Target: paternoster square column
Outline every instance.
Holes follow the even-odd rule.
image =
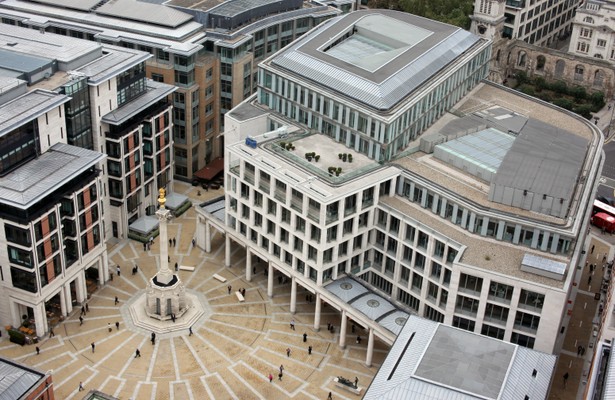
[[[168,239],[167,222],[171,217],[171,212],[165,206],[166,201],[164,189],[160,189],[160,196],[158,200],[160,208],[155,212],[159,220],[160,255],[160,269],[157,274],[157,281],[161,284],[166,285],[172,280],[173,274],[170,270],[168,261],[169,257],[168,246]]]

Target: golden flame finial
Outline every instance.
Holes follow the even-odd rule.
[[[166,192],[164,188],[160,188],[159,191],[159,197],[158,201],[160,206],[160,208],[164,209],[165,207],[166,200],[165,196]]]

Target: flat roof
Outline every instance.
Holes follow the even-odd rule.
[[[97,14],[115,17],[147,23],[160,25],[172,28],[174,28],[193,19],[192,15],[185,13],[174,8],[159,4],[155,4],[143,1],[127,0],[114,0],[106,3],[95,10]]]
[[[44,58],[5,50],[0,47],[0,69],[12,71],[17,71],[23,73],[28,73],[30,72],[46,66],[52,63],[53,59]]]
[[[123,19],[118,17],[101,15],[68,8],[58,5],[52,0],[47,4],[18,0],[3,0],[0,4],[2,12],[22,19],[34,26],[45,27],[51,25],[65,27],[69,29],[74,26],[79,28],[79,30],[93,33],[100,37],[111,39],[115,37],[118,41],[122,38],[147,42],[153,47],[172,47],[181,42],[193,42],[204,37],[202,24],[195,21],[189,21],[177,27],[172,27],[150,24],[145,22]]]
[[[87,11],[91,9],[102,1],[100,0],[29,0],[36,3],[46,4],[54,6],[59,6],[79,10],[83,11]]]
[[[0,137],[29,122],[37,118],[47,112],[54,109],[70,100],[68,96],[40,89],[35,89],[9,102],[0,105]]]
[[[408,319],[371,384],[365,393],[364,400],[400,399],[426,400],[441,399],[474,400],[520,398],[527,396],[532,399],[546,398],[556,360],[556,356],[543,353],[485,336],[411,315]]]
[[[27,55],[32,59],[56,60],[60,62],[68,63],[88,54],[102,53],[102,48],[99,43],[46,32],[42,33],[38,30],[4,24],[0,24],[0,48],[10,53]]]
[[[276,3],[280,0],[227,0],[214,7],[212,7],[209,11],[216,15],[227,17],[233,17],[246,11],[254,8],[269,4]]]
[[[44,153],[3,177],[0,178],[0,203],[21,209],[26,209],[43,199],[52,192],[78,175],[106,158],[105,154],[62,143],[57,143]]]
[[[132,49],[108,45],[104,45],[103,50],[103,55],[95,60],[75,70],[88,77],[88,83],[92,85],[97,85],[108,80],[113,77],[116,76],[132,67],[142,63],[153,56],[149,53]]]
[[[146,82],[147,87],[145,93],[138,97],[133,99],[107,114],[102,117],[102,121],[111,125],[119,125],[125,122],[138,113],[144,110],[151,105],[165,98],[178,88],[175,86],[157,82],[147,79]]]
[[[463,56],[466,52],[479,43],[488,43],[482,39],[460,28],[402,12],[387,10],[361,10],[333,18],[266,60],[263,64],[274,69],[280,68],[289,73],[365,104],[370,107],[382,110],[391,108],[448,65]]]
[[[11,400],[20,399],[32,389],[37,383],[45,378],[45,374],[7,360],[9,359],[0,359],[0,375],[3,379],[0,379],[0,400]]]

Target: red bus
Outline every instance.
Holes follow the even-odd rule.
[[[605,213],[611,216],[615,217],[615,207],[609,205],[605,203],[598,200],[594,200],[592,215],[596,215],[595,214],[600,212]]]

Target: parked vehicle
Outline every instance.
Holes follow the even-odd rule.
[[[595,226],[600,228],[609,233],[615,232],[615,217],[602,212],[595,214],[591,219],[591,223]]]

